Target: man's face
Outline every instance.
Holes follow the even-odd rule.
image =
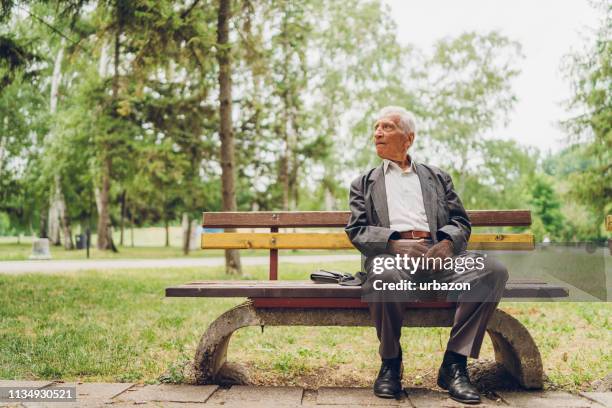
[[[412,144],[414,134],[404,132],[399,126],[399,115],[390,115],[382,118],[377,121],[374,126],[374,140],[377,154],[380,158],[395,161],[403,161],[405,157],[407,150]]]

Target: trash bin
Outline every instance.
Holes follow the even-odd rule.
[[[77,249],[85,249],[87,245],[87,238],[86,234],[78,234],[75,236],[76,248]]]

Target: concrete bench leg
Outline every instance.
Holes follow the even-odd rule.
[[[208,328],[201,338],[196,353],[194,362],[195,366],[196,380],[198,384],[209,384],[223,382],[224,373],[223,372],[225,367],[227,370],[226,362],[227,350],[232,333],[241,327],[263,325],[258,316],[255,309],[250,302],[246,302],[227,311],[217,318]],[[240,376],[239,373],[228,373],[227,376],[232,377]],[[233,383],[241,383],[239,378],[233,378]]]
[[[525,327],[516,319],[502,310],[497,309],[491,318],[487,327],[487,331],[492,341],[495,353],[495,358],[497,362],[502,364],[512,375],[517,380],[521,386],[527,389],[541,389],[543,386],[543,367],[540,353],[533,339]]]

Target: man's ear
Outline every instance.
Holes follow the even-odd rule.
[[[408,147],[411,147],[413,145],[414,139],[415,136],[413,132],[410,132],[407,134],[409,141]]]

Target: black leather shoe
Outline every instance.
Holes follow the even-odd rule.
[[[402,376],[402,369],[403,369],[401,356],[393,359],[383,359],[381,367],[377,378],[373,386],[374,394],[379,397],[386,398],[394,398],[401,394],[402,390],[401,380]]]
[[[470,382],[466,366],[461,364],[454,363],[440,366],[437,383],[439,387],[449,391],[449,396],[453,399],[459,402],[469,404],[478,404],[481,400],[480,396],[477,390]]]

